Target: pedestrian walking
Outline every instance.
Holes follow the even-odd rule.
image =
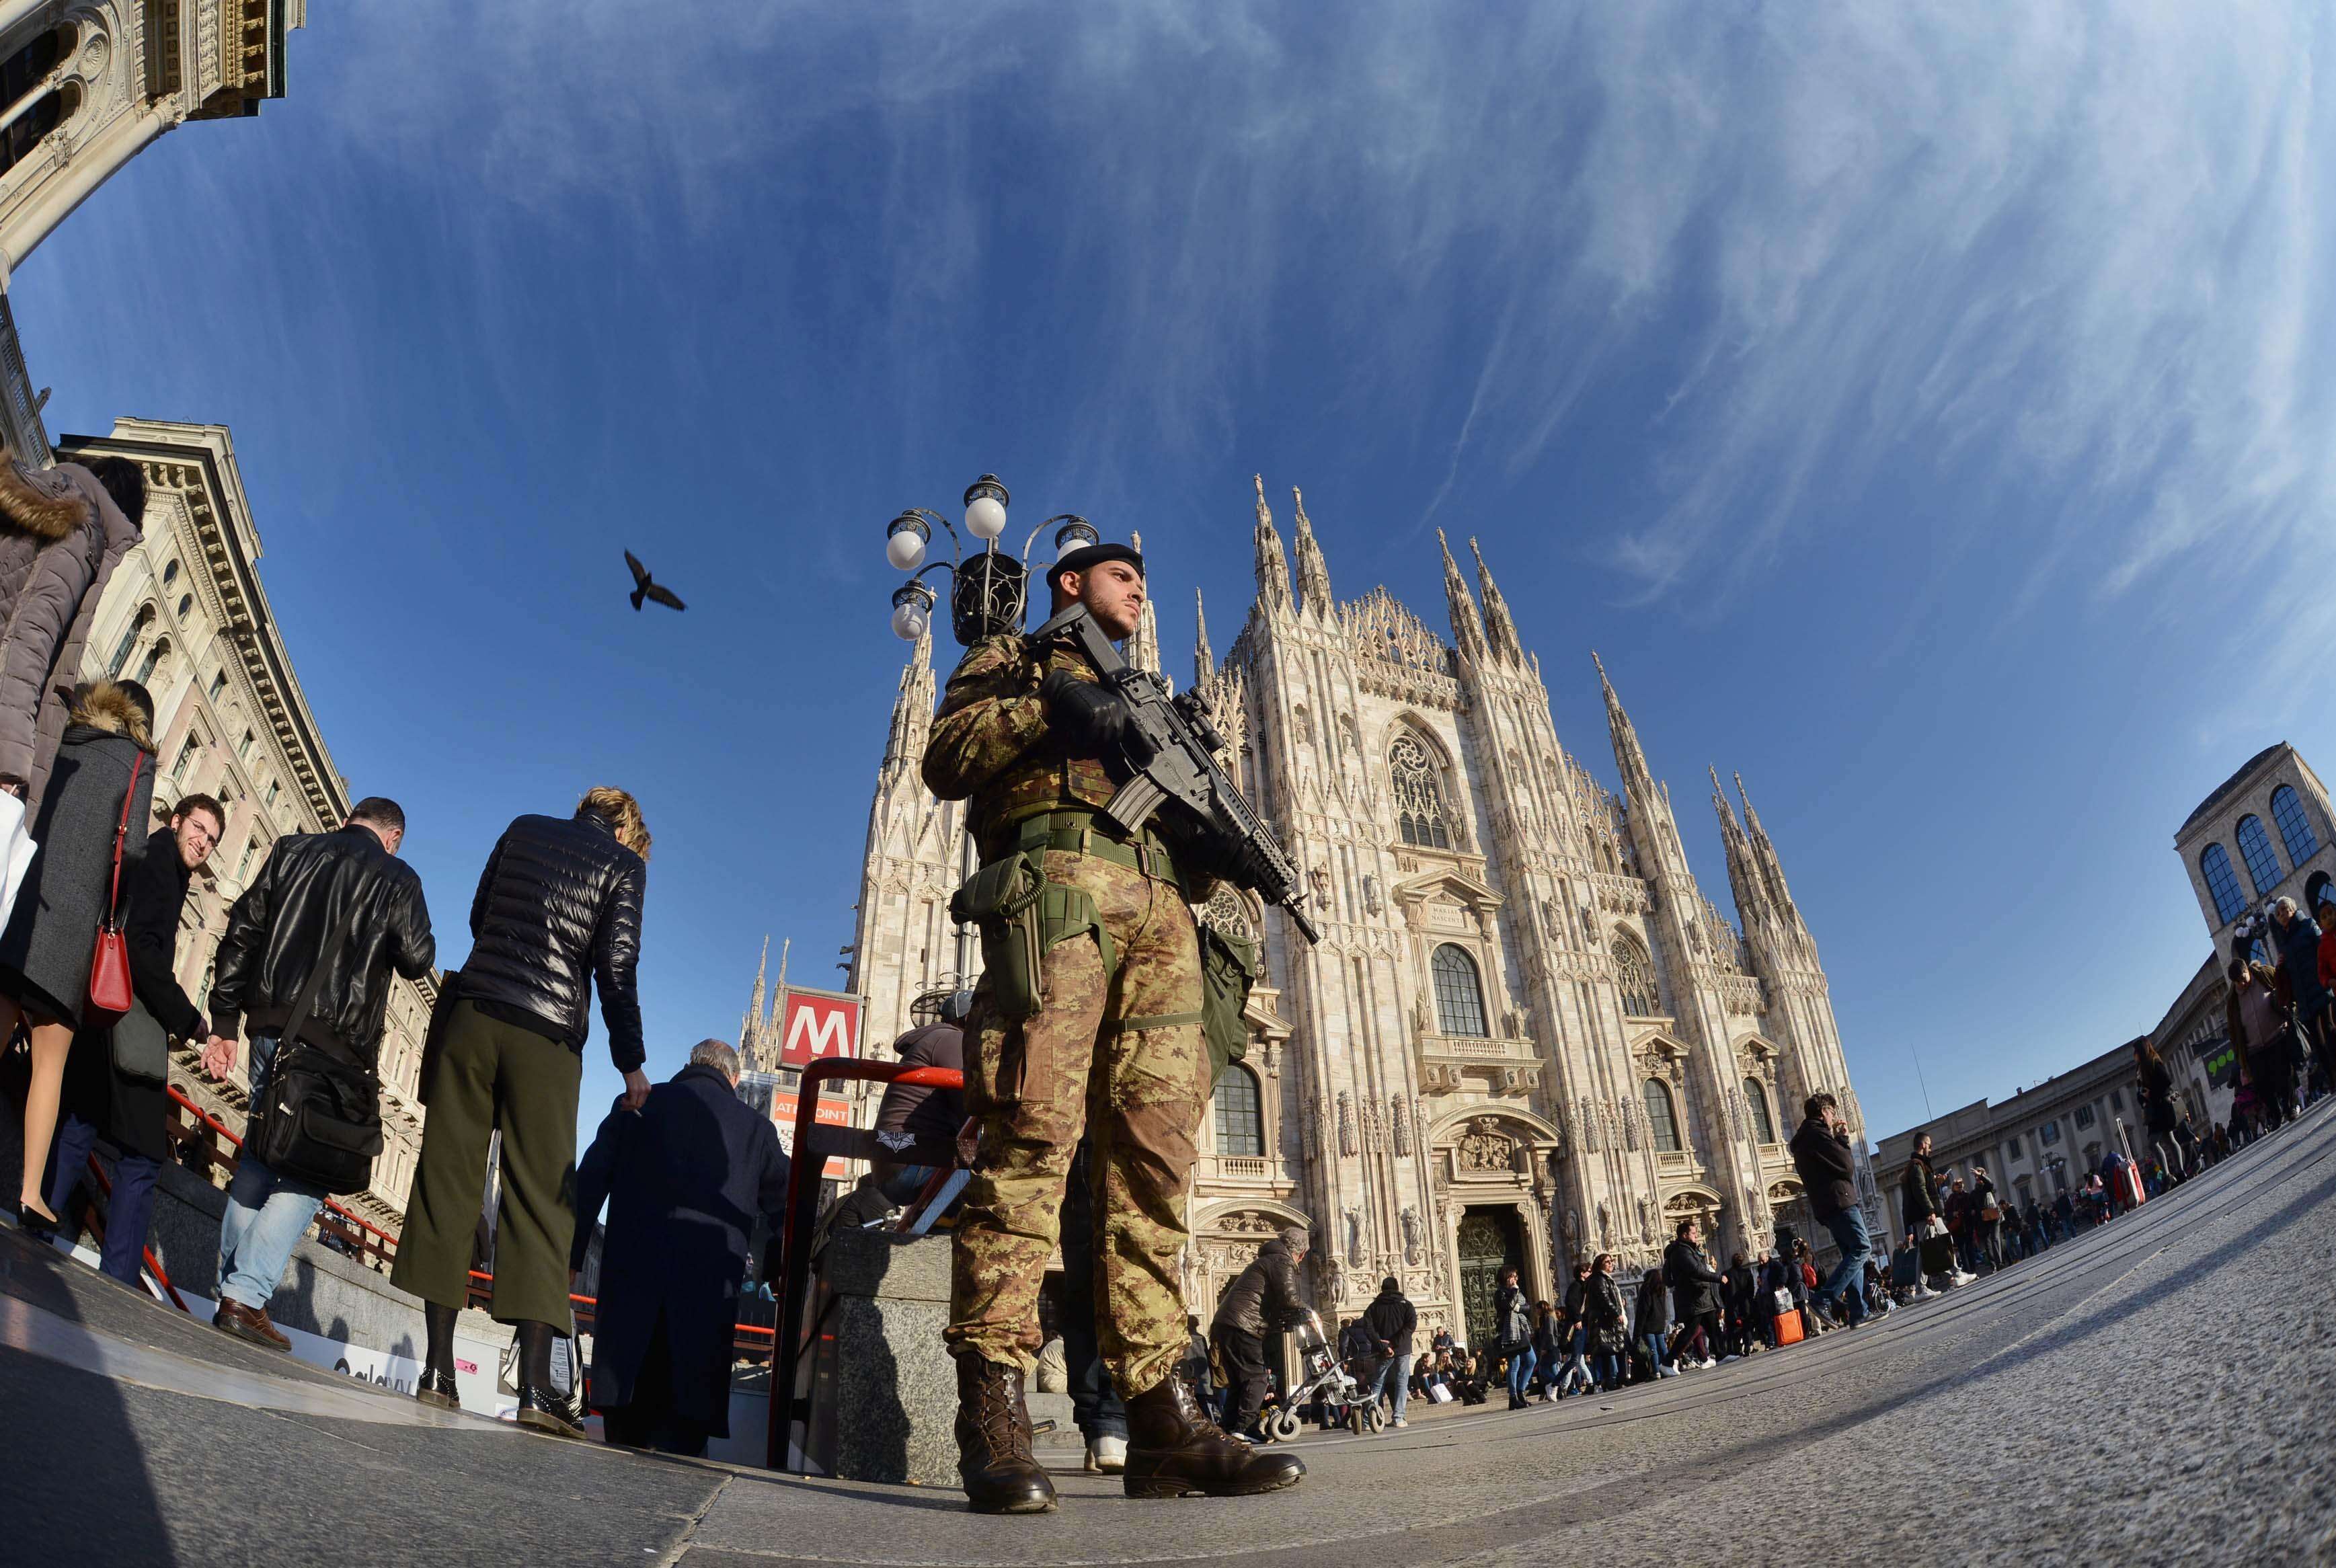
[[[1381,1359],[1366,1393],[1375,1402],[1385,1389],[1391,1399],[1393,1427],[1407,1427],[1406,1416],[1410,1379],[1415,1359],[1414,1340],[1417,1327],[1416,1310],[1402,1291],[1398,1278],[1392,1275],[1384,1278],[1379,1291],[1364,1311],[1364,1322],[1379,1344]]]
[[[2267,965],[2234,956],[2227,968],[2226,1032],[2240,1054],[2241,1069],[2252,1086],[2256,1117],[2275,1126],[2289,1113],[2294,1092],[2295,1061],[2290,1021],[2281,1000],[2276,974]]]
[[[1504,1268],[1493,1301],[1498,1352],[1507,1359],[1508,1409],[1516,1410],[1526,1407],[1525,1389],[1532,1380],[1536,1358],[1532,1344],[1533,1323],[1530,1300],[1521,1287],[1517,1267]]]
[[[2326,1056],[2330,1043],[2322,1028],[2330,997],[2320,979],[2319,950],[2322,932],[2312,918],[2302,911],[2293,898],[2283,896],[2274,901],[2272,911],[2272,941],[2279,955],[2277,969],[2302,1045],[2309,1047],[2316,1059]]]
[[[1587,1340],[1591,1375],[1600,1390],[1611,1393],[1624,1385],[1624,1357],[1630,1339],[1625,1302],[1614,1276],[1615,1260],[1613,1254],[1601,1252],[1595,1257],[1585,1290]]]
[[[377,1095],[375,1066],[392,973],[417,980],[431,972],[436,950],[420,879],[396,857],[406,830],[403,809],[384,797],[367,797],[352,808],[346,823],[334,832],[281,838],[230,912],[215,959],[211,1029],[201,1064],[214,1079],[226,1080],[237,1062],[238,1036],[248,1033],[250,1103],[265,1107],[278,1076],[290,1079],[304,1053],[315,1052],[346,1092]],[[290,1348],[266,1311],[297,1244],[327,1194],[322,1184],[263,1160],[251,1138],[238,1158],[221,1225],[217,1326],[240,1338],[282,1351]],[[460,1238],[466,1264],[477,1211],[474,1203]]]
[[[1863,1319],[1863,1305],[1858,1288],[1871,1244],[1864,1212],[1859,1200],[1847,1125],[1832,1094],[1811,1095],[1805,1103],[1805,1120],[1790,1139],[1790,1151],[1815,1219],[1829,1231],[1841,1254],[1832,1272],[1812,1294],[1812,1305],[1821,1320],[1839,1317],[1852,1327]]]
[[[573,1183],[578,1100],[591,994],[597,985],[612,1062],[625,1081],[624,1105],[638,1111],[651,1094],[636,981],[650,837],[636,799],[618,788],[588,790],[570,818],[521,815],[501,834],[482,872],[471,909],[472,954],[440,995],[421,1089],[429,1111],[392,1281],[423,1300],[427,1343],[422,1387],[451,1398],[454,1392],[453,1326],[467,1298],[469,1246],[483,1201],[489,1136],[500,1131],[500,1198],[490,1312],[519,1331],[518,1422],[553,1436],[581,1437],[551,1382],[552,1341],[570,1325],[568,1265],[576,1226]]]
[[[1533,1344],[1536,1365],[1536,1380],[1542,1403],[1552,1402],[1563,1355],[1562,1317],[1547,1300],[1534,1302],[1533,1314]]]
[[[1560,1398],[1577,1389],[1587,1392],[1593,1381],[1588,1361],[1587,1290],[1591,1266],[1588,1259],[1576,1263],[1572,1277],[1563,1294],[1562,1310],[1565,1321],[1561,1330],[1567,1357],[1557,1378],[1556,1396]]]
[[[608,1213],[599,1266],[589,1397],[613,1444],[702,1456],[710,1438],[730,1437],[728,1417],[738,1299],[755,1221],[783,1222],[791,1165],[772,1122],[738,1097],[739,1057],[726,1042],[709,1038],[693,1048],[688,1066],[652,1090],[637,1111],[620,1096],[576,1171],[576,1234],[568,1257],[571,1287],[604,1201]]]
[[[1636,1295],[1633,1330],[1652,1378],[1679,1375],[1679,1369],[1670,1359],[1669,1343],[1671,1321],[1671,1294],[1666,1283],[1662,1263],[1657,1262],[1644,1272]]]
[[[1716,1364],[1713,1347],[1718,1336],[1718,1290],[1724,1281],[1700,1247],[1698,1222],[1692,1218],[1680,1221],[1664,1255],[1663,1271],[1673,1290],[1673,1307],[1680,1335],[1674,1347],[1683,1366],[1708,1368]]]
[[[30,1034],[31,1070],[24,1109],[19,1222],[44,1235],[58,1221],[46,1203],[45,1174],[58,1122],[67,1058],[83,1020],[110,1021],[112,1015],[92,1010],[92,956],[101,926],[116,920],[122,858],[139,855],[146,839],[153,783],[152,700],[141,685],[102,680],[78,687],[31,831],[39,846],[0,938],[0,1043],[23,1022]]]
[[[1288,1327],[1300,1310],[1297,1268],[1309,1251],[1309,1232],[1293,1226],[1265,1241],[1255,1258],[1224,1291],[1212,1325],[1212,1342],[1228,1381],[1224,1429],[1237,1435],[1262,1439],[1257,1422],[1269,1388],[1264,1339]]]
[[[194,872],[208,862],[223,829],[225,813],[214,797],[192,792],[177,801],[165,832],[153,834],[124,867],[122,916],[134,994],[131,1010],[117,1018],[92,1014],[74,1038],[63,1078],[61,1123],[47,1207],[61,1217],[87,1174],[93,1152],[105,1145],[116,1152],[102,1251],[102,1270],[122,1282],[138,1287],[161,1166],[172,1157],[167,1126],[170,1040],[208,1041],[210,1028],[176,979],[174,957],[185,899]]]
[[[1984,1167],[1975,1164],[1972,1168],[1973,1184],[1971,1209],[1977,1254],[1987,1261],[1990,1272],[1999,1272],[2006,1266],[2001,1243],[2002,1207],[1998,1189]]]

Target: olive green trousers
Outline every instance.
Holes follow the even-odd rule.
[[[501,1128],[500,1196],[494,1246],[492,1315],[499,1322],[542,1321],[568,1333],[571,1322],[568,1265],[574,1229],[575,1125],[580,1079],[580,1055],[564,1045],[457,1002],[428,1086],[427,1118],[391,1281],[397,1286],[436,1304],[460,1308],[465,1301],[473,1242],[482,1208],[490,1135]]]

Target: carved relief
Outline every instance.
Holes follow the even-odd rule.
[[[1456,1149],[1458,1168],[1465,1173],[1488,1174],[1506,1173],[1514,1170],[1514,1142],[1498,1130],[1498,1123],[1493,1117],[1479,1117],[1470,1124],[1470,1131],[1459,1138]]]
[[[1416,1267],[1419,1265],[1424,1243],[1421,1222],[1417,1213],[1413,1207],[1406,1206],[1400,1212],[1399,1222],[1404,1249],[1404,1261],[1407,1266]]]
[[[1406,1097],[1397,1094],[1390,1099],[1389,1120],[1392,1128],[1395,1152],[1398,1156],[1408,1156],[1412,1154],[1411,1118]]]
[[[1337,1123],[1339,1149],[1342,1155],[1352,1157],[1358,1154],[1351,1092],[1340,1089],[1337,1096]]]

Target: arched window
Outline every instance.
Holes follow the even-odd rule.
[[[1647,950],[1630,935],[1618,933],[1612,946],[1624,1013],[1633,1017],[1661,1016],[1660,992]]]
[[[163,586],[167,587],[174,583],[180,571],[180,563],[175,557],[166,564],[161,579]]]
[[[1425,745],[1412,733],[1399,732],[1389,749],[1389,762],[1400,834],[1405,843],[1448,850],[1453,842],[1436,770]]]
[[[219,697],[225,690],[228,683],[228,677],[223,667],[216,672],[209,688],[209,697],[214,701]]]
[[[2318,846],[2316,836],[2292,786],[2282,785],[2273,792],[2271,803],[2278,828],[2291,864],[2300,866],[2317,852]]]
[[[182,619],[189,616],[193,607],[193,597],[190,593],[182,595],[176,607],[176,615]]]
[[[1213,1098],[1217,1153],[1222,1156],[1260,1157],[1264,1154],[1260,1089],[1255,1075],[1243,1065],[1231,1063],[1218,1081]]]
[[[2209,844],[2200,856],[2200,868],[2214,904],[2218,920],[2226,924],[2235,920],[2244,911],[2246,904],[2224,846],[2217,842]]]
[[[168,657],[170,650],[168,636],[158,638],[144,657],[135,680],[142,685],[151,680]]]
[[[1660,1153],[1680,1153],[1682,1146],[1673,1101],[1669,1088],[1659,1080],[1648,1079],[1643,1086],[1642,1096],[1654,1145]]]
[[[141,608],[123,634],[108,664],[109,676],[118,677],[122,673],[138,642],[152,621],[153,609],[151,604]]]
[[[43,33],[0,63],[0,104],[15,105],[40,87],[67,55],[76,35],[71,27]],[[0,170],[12,168],[32,151],[80,102],[77,86],[69,103],[63,91],[52,90],[0,132]]]
[[[2268,836],[2258,817],[2251,814],[2240,819],[2236,830],[2236,837],[2257,895],[2268,895],[2283,876],[2268,840]]]
[[[1455,944],[1440,945],[1432,955],[1431,966],[1440,1031],[1446,1036],[1485,1037],[1488,1034],[1481,986],[1475,963],[1466,951]]]
[[[1776,1143],[1775,1125],[1766,1089],[1757,1078],[1748,1078],[1745,1081],[1744,1089],[1757,1142],[1765,1144]]]

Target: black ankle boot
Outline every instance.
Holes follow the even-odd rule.
[[[453,1350],[454,1329],[461,1310],[424,1301],[426,1344],[423,1368],[417,1384],[416,1398],[423,1404],[447,1409],[459,1409]]]
[[[517,1423],[550,1435],[575,1439],[584,1439],[588,1434],[570,1408],[569,1403],[552,1384],[550,1364],[554,1330],[549,1324],[529,1321],[520,1324],[521,1349]]]
[[[955,1431],[960,1452],[959,1470],[971,1511],[988,1514],[1026,1514],[1055,1511],[1057,1498],[1050,1479],[1030,1453],[1030,1424],[1024,1398],[1023,1375],[1018,1368],[991,1362],[967,1351],[956,1356],[959,1402]]]
[[[1129,1426],[1129,1445],[1123,1489],[1131,1497],[1163,1498],[1203,1494],[1212,1496],[1251,1495],[1296,1485],[1307,1472],[1295,1455],[1253,1447],[1222,1432],[1202,1411],[1183,1379],[1171,1372],[1156,1388],[1124,1401]]]

